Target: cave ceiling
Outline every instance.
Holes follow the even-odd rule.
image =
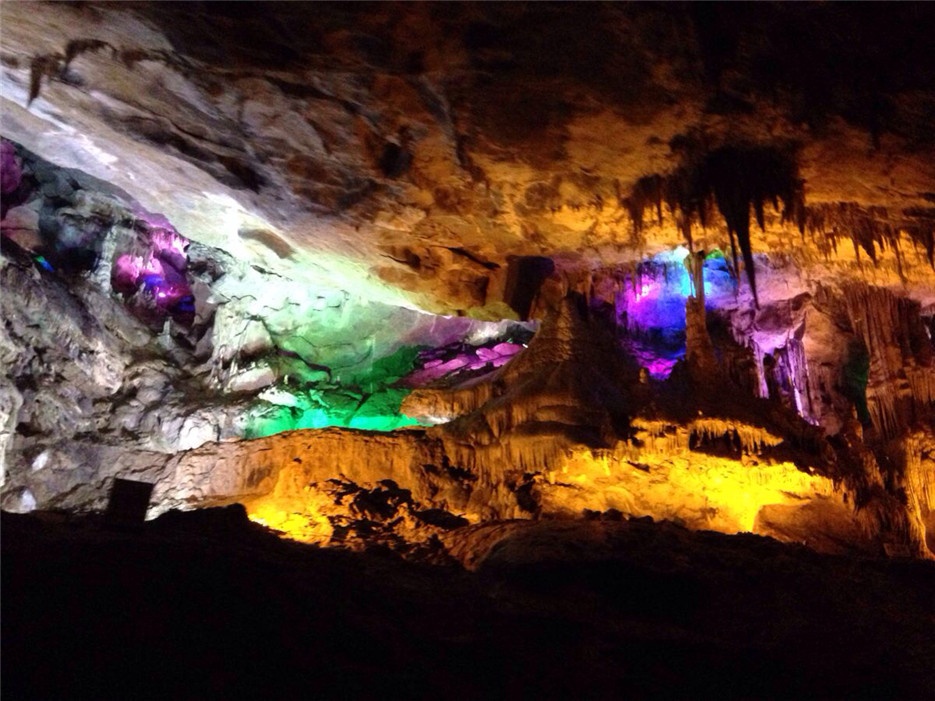
[[[632,262],[690,241],[695,249],[729,251],[732,237],[755,253],[788,256],[815,278],[858,276],[884,286],[904,286],[925,305],[933,303],[931,259],[935,201],[935,74],[929,42],[935,13],[925,2],[890,5],[797,4],[721,5],[591,3],[279,3],[5,3],[2,12],[3,134],[58,165],[80,169],[122,189],[148,210],[164,214],[183,235],[297,280],[336,279],[338,284],[367,286],[373,297],[439,312],[501,318],[510,261],[519,256],[550,256],[570,280],[594,270]],[[763,228],[753,223],[755,205],[765,206]]]

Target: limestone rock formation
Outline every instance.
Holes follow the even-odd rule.
[[[935,339],[935,67],[929,46],[935,14],[928,4],[869,5],[431,4],[258,3],[234,8],[224,4],[5,3],[0,44],[2,239],[0,266],[0,469],[4,510],[103,508],[113,477],[155,482],[153,512],[242,500],[259,520],[301,539],[355,545],[372,540],[442,558],[457,549],[463,525],[511,519],[651,517],[701,529],[759,532],[825,550],[928,557],[935,553]]]

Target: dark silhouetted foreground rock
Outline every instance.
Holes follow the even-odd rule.
[[[667,524],[617,520],[505,522],[461,529],[462,544],[477,554],[476,572],[404,562],[383,549],[356,553],[283,542],[248,520],[241,506],[184,513],[168,512],[137,534],[110,530],[96,520],[47,514],[3,515],[3,695],[8,699],[417,698],[930,698],[934,688],[935,566],[930,562],[835,558],[760,537],[695,533]]]

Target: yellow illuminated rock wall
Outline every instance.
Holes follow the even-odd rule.
[[[645,451],[636,454],[629,448],[595,456],[589,451],[571,454],[558,470],[549,471],[540,487],[543,513],[579,515],[586,509],[600,512],[615,509],[627,516],[650,516],[655,519],[673,521],[694,529],[708,529],[728,533],[765,531],[757,526],[757,516],[766,505],[802,506],[813,501],[823,501],[844,508],[841,494],[836,491],[830,479],[800,471],[790,462],[762,463],[748,456],[736,460],[703,454],[686,449],[668,452]]]

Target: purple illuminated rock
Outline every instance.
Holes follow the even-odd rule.
[[[10,142],[3,140],[0,144],[0,192],[4,195],[12,193],[19,187],[22,177],[21,165],[19,159],[16,155],[15,149]]]
[[[137,249],[116,257],[112,269],[111,282],[113,289],[129,299],[136,298],[130,304],[139,314],[156,322],[160,316],[171,315],[179,321],[190,323],[194,317],[194,297],[186,273],[188,265],[187,254],[189,240],[180,234],[163,215],[137,210],[137,228],[141,229]]]

